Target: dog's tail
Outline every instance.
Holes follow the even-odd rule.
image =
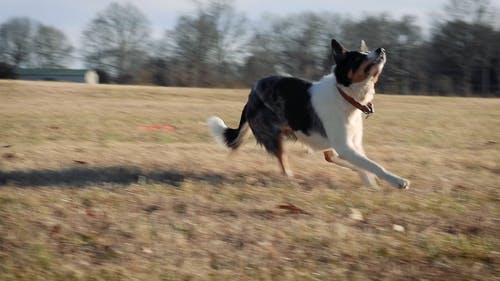
[[[247,111],[247,106],[245,106],[242,112],[240,121],[239,125],[237,129],[228,128],[227,126],[221,118],[214,116],[208,119],[208,126],[214,138],[220,143],[231,149],[237,149],[242,143],[247,132],[249,128],[246,115]]]

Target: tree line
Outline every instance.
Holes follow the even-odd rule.
[[[310,79],[317,79],[329,72],[332,64],[329,43],[331,38],[339,39],[348,48],[357,49],[359,42],[363,38],[371,47],[383,47],[388,50],[388,62],[378,86],[379,92],[405,94],[500,96],[499,78],[500,30],[498,25],[496,7],[487,0],[449,0],[427,32],[418,25],[414,16],[408,15],[396,19],[385,13],[366,16],[356,19],[329,12],[316,13],[306,12],[279,17],[264,15],[257,21],[250,21],[245,14],[237,11],[229,0],[216,0],[206,3],[198,3],[192,12],[179,17],[174,27],[165,31],[163,38],[152,38],[151,26],[147,17],[139,8],[130,4],[112,3],[96,15],[85,27],[81,35],[80,58],[86,67],[98,70],[101,82],[154,84],[165,86],[232,87],[250,86],[257,78],[274,74],[292,75]],[[28,18],[14,18],[0,24],[0,77],[8,77],[16,67],[32,67],[51,68],[68,66],[74,58],[75,50],[63,32],[54,27],[44,25]]]

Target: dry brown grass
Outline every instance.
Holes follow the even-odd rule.
[[[402,192],[385,185],[380,192],[362,187],[356,173],[327,164],[320,154],[309,154],[299,144],[288,145],[296,179],[289,180],[280,176],[276,161],[250,140],[239,153],[229,156],[225,150],[213,144],[205,126],[207,116],[217,114],[236,126],[247,90],[231,90],[89,85],[57,83],[0,81],[0,280],[499,280],[500,256],[499,238],[500,228],[499,195],[500,171],[500,99],[451,98],[377,95],[376,99],[377,113],[366,122],[366,147],[369,156],[393,171],[412,180],[412,189]],[[167,132],[150,132],[137,129],[143,125],[174,125],[178,130]]]

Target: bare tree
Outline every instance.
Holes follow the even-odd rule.
[[[278,73],[300,76],[310,79],[318,78],[327,73],[332,63],[328,61],[329,53],[329,43],[332,37],[340,32],[335,27],[340,25],[341,17],[328,13],[319,13],[303,12],[305,13],[295,14],[279,18],[263,19],[254,36],[249,43],[250,49],[250,54],[246,60],[245,71],[246,82],[250,82],[261,76]]]
[[[278,48],[277,43],[272,33],[267,30],[257,30],[252,38],[249,42],[249,55],[246,59],[243,69],[243,80],[247,85],[251,85],[259,78],[274,74],[278,72],[281,61],[279,56],[276,51]]]
[[[343,24],[340,38],[348,48],[357,48],[361,39],[365,40],[370,47],[383,47],[387,49],[389,62],[385,67],[384,72],[378,85],[378,90],[385,91],[397,92],[402,94],[410,92],[410,87],[416,87],[420,85],[414,78],[421,75],[420,69],[416,66],[420,64],[420,59],[415,57],[418,52],[418,47],[422,40],[421,30],[416,23],[416,18],[409,16],[404,16],[399,19],[393,19],[388,14],[382,13],[382,14],[366,16],[356,21],[348,21]]]
[[[130,4],[111,3],[105,10],[97,15],[89,24],[82,34],[84,60],[87,66],[103,70],[111,74],[119,82],[130,82],[135,74],[146,59],[150,40],[150,29],[149,22],[145,15],[136,7]]]
[[[46,25],[39,25],[36,33],[33,39],[33,63],[39,67],[47,67],[52,68],[63,67],[69,62],[73,48],[64,33],[57,29]]]
[[[247,21],[246,17],[235,10],[230,1],[219,1],[221,0],[212,2],[208,9],[214,19],[217,32],[215,43],[217,63],[217,69],[220,80],[227,82],[228,79],[234,79],[230,74],[235,71],[230,66],[241,63],[247,51],[246,42],[247,44]]]
[[[315,13],[303,13],[299,15],[292,15],[274,23],[273,30],[275,34],[274,38],[278,41],[280,53],[278,54],[280,58],[282,68],[287,72],[292,74],[309,78],[317,78],[325,74],[324,64],[323,62],[328,53],[329,47],[328,43],[330,40],[327,29],[328,28],[326,19]]]
[[[495,18],[495,12],[490,0],[449,0],[447,4],[445,4],[444,9],[446,13],[447,18],[452,21],[458,20],[470,23],[477,23],[486,24],[494,22]]]
[[[31,19],[22,17],[24,18],[13,18],[4,23],[0,27],[0,60],[6,63],[16,66],[27,66],[30,62],[30,55],[32,47],[32,39],[35,27],[35,23]]]
[[[180,17],[173,31],[166,33],[172,43],[170,61],[176,64],[176,73],[172,74],[181,85],[187,84],[196,86],[220,84],[226,84],[237,79],[234,75],[234,67],[241,63],[245,54],[246,32],[246,17],[236,12],[229,1],[220,0],[210,2],[204,6],[200,4],[194,15],[185,15]]]
[[[178,69],[183,72],[178,74],[180,80],[191,85],[197,86],[206,85],[214,79],[210,76],[214,75],[210,70],[211,66],[215,63],[214,59],[215,39],[217,32],[212,18],[205,14],[200,14],[195,17],[185,16],[180,17],[173,33],[173,39],[175,44],[174,51],[174,60],[180,63],[183,67]]]

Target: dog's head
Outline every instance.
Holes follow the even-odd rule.
[[[354,83],[367,82],[373,82],[374,85],[378,80],[386,61],[385,49],[381,48],[369,51],[364,41],[362,41],[360,51],[350,51],[346,49],[338,42],[333,38],[331,42],[332,51],[335,63],[336,64],[334,72],[337,82],[345,86],[349,86]]]

